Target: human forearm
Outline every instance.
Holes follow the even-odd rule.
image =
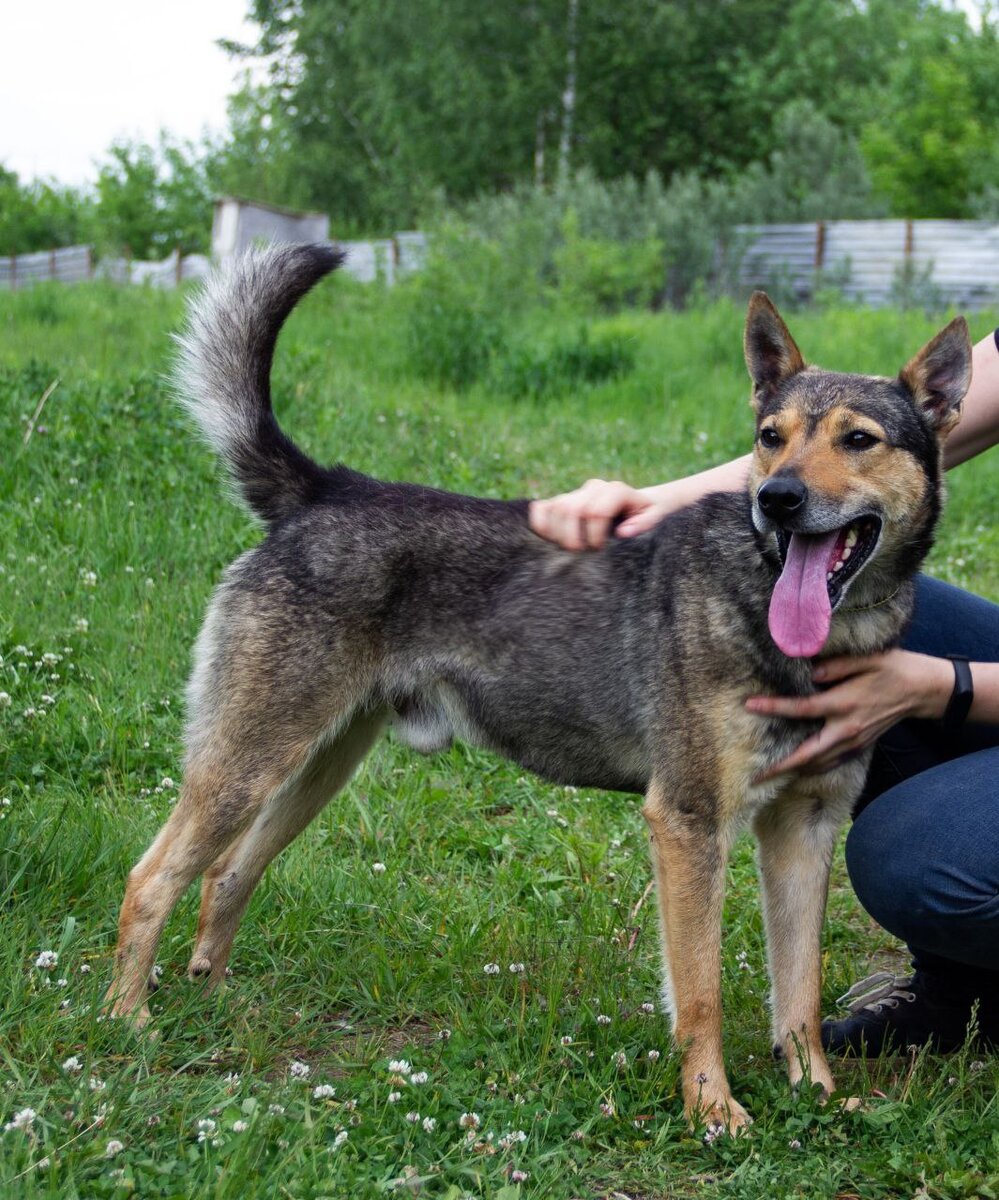
[[[975,456],[999,442],[999,354],[993,333],[974,345],[972,363],[972,381],[963,402],[961,420],[947,439],[944,450],[944,464],[949,469]]]
[[[645,495],[657,506],[669,511],[684,507],[713,492],[724,491],[739,491],[746,487],[752,456],[748,454],[741,457],[686,477],[639,489]]]

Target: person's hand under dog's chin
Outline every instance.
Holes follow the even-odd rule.
[[[791,754],[754,778],[757,785],[792,771],[814,774],[828,771],[860,753],[897,722],[908,717],[937,718],[944,712],[953,682],[953,669],[948,660],[896,649],[878,655],[832,658],[816,665],[812,675],[814,683],[829,686],[809,697],[751,696],[745,702],[746,710],[757,715],[824,721],[822,728],[806,740]]]

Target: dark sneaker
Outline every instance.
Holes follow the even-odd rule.
[[[905,1052],[908,1047],[929,1045],[935,1052],[946,1053],[959,1049],[965,1042],[975,1002],[967,993],[953,993],[932,975],[918,971],[910,979],[902,979],[884,971],[855,984],[838,1003],[848,1005],[849,1015],[841,1019],[828,1019],[823,1022],[821,1032],[823,1046],[830,1054],[874,1056]]]

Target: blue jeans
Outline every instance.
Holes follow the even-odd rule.
[[[862,905],[886,929],[909,944],[915,968],[943,975],[957,987],[965,986],[982,995],[983,988],[999,988],[999,726],[968,724],[956,734],[945,735],[937,722],[909,720],[894,727],[880,739],[846,844],[846,861],[851,880]],[[999,606],[927,576],[918,579],[915,617],[903,644],[906,649],[932,655],[961,654],[974,661],[999,661]]]

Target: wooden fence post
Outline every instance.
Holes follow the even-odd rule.
[[[914,245],[914,236],[913,223],[912,219],[907,219],[905,223],[904,257],[907,262],[912,257]]]
[[[175,265],[175,287],[179,287],[182,281],[183,264],[182,247],[178,244],[175,249],[176,260]]]
[[[820,271],[824,266],[826,234],[826,223],[821,220],[816,223],[816,237],[814,267],[816,272]]]
[[[49,271],[50,281],[54,282],[57,278],[56,261],[56,252],[55,248],[51,248],[49,256]]]
[[[16,252],[11,254],[10,263],[10,291],[17,291],[17,257]]]

